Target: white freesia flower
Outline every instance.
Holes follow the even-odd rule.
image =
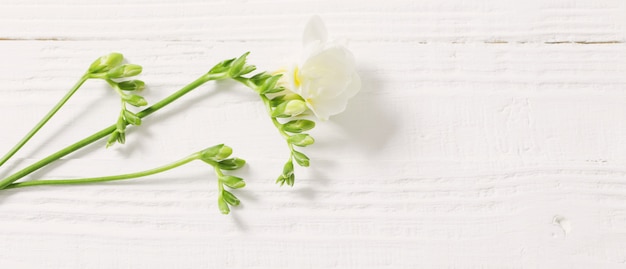
[[[301,96],[309,107],[319,119],[326,120],[331,116],[339,113],[345,110],[348,100],[356,94],[361,88],[361,80],[356,71],[356,65],[352,53],[343,45],[335,41],[328,41],[327,32],[322,19],[314,15],[308,22],[303,35],[303,54],[300,60],[286,71],[283,77],[283,82],[287,88]]]

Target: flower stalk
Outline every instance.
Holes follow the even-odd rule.
[[[59,102],[38,122],[20,141],[3,156],[0,160],[0,167],[4,164],[13,156],[45,125],[58,111],[91,76],[87,73],[80,78],[77,82]]]

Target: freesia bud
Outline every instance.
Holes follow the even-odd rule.
[[[306,104],[303,101],[299,100],[289,100],[291,101],[284,102],[276,107],[272,114],[273,117],[291,117],[296,116],[303,113],[307,108]]]
[[[124,110],[123,113],[125,120],[129,123],[136,126],[141,125],[141,118],[139,118],[136,114],[131,112],[132,111]]]
[[[225,170],[235,170],[240,168],[244,166],[245,164],[245,160],[238,158],[229,158],[231,159],[226,159],[219,162],[218,163],[218,167]]]
[[[297,164],[303,167],[308,167],[310,164],[310,159],[304,154],[300,152],[294,150],[293,152],[292,150],[292,155],[295,160]]]
[[[304,101],[301,96],[298,95],[293,93],[288,93],[290,94],[286,94],[275,97],[274,98],[270,100],[270,104],[272,107],[276,107],[283,103],[287,101],[294,100],[299,100]]]
[[[137,75],[141,73],[142,71],[142,67],[138,65],[132,64],[126,64],[124,65],[118,66],[108,71],[107,74],[108,78],[118,78],[129,77]]]
[[[247,52],[232,62],[231,66],[228,73],[230,77],[234,78],[243,75],[244,67],[246,62],[246,58],[249,54],[249,52]]]
[[[144,89],[145,88],[145,84],[143,81],[139,80],[131,80],[127,81],[123,81],[118,83],[118,87],[122,90],[127,91],[139,91]]]
[[[219,179],[227,186],[231,188],[236,189],[245,187],[245,182],[242,178],[234,176],[227,175]]]
[[[271,93],[276,91],[276,86],[282,75],[278,74],[280,75],[275,75],[270,77],[263,81],[263,83],[259,88],[259,93],[262,94]]]
[[[225,215],[229,214],[230,210],[230,209],[227,203],[223,198],[221,195],[218,198],[218,207],[221,213]]]
[[[297,134],[292,136],[291,135],[288,139],[288,142],[296,146],[303,147],[310,145],[314,143],[314,138],[307,134]]]
[[[113,145],[118,139],[120,133],[118,131],[114,131],[109,137],[107,141],[106,147],[108,148],[109,147]]]
[[[222,191],[222,196],[223,200],[227,202],[229,204],[234,206],[238,206],[240,204],[240,200],[233,194],[225,190]]]
[[[290,161],[289,161],[284,165],[283,172],[283,177],[288,177],[294,173],[294,167],[292,162]]]
[[[94,61],[90,66],[88,70],[89,73],[96,73],[105,72],[119,65],[123,60],[123,55],[119,53],[111,53],[109,54],[101,57]]]
[[[128,103],[132,105],[137,107],[144,106],[148,104],[146,100],[142,97],[138,95],[132,94],[128,95],[122,95],[122,99]]]
[[[200,158],[205,161],[219,161],[224,159],[228,157],[232,154],[232,148],[229,147],[223,144],[219,144],[206,149],[200,152]]]
[[[290,121],[284,124],[282,128],[286,131],[289,132],[294,133],[298,133],[309,130],[315,127],[315,122],[309,120],[299,119],[300,120],[296,120]]]

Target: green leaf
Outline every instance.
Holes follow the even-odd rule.
[[[310,120],[298,119],[300,120],[293,120],[288,122],[283,125],[283,130],[288,132],[295,133],[299,133],[313,129],[315,126],[315,122],[314,122]]]
[[[219,179],[227,186],[234,189],[237,189],[245,187],[245,182],[242,178],[228,175],[227,175]]]
[[[240,204],[240,200],[233,194],[225,190],[223,190],[222,193],[223,200],[227,202],[229,204],[234,206],[238,206]]]
[[[303,167],[308,167],[310,164],[310,159],[304,154],[300,152],[293,150],[292,153],[292,155],[295,160],[297,164]]]
[[[127,81],[123,81],[118,83],[118,87],[122,90],[127,91],[139,91],[144,89],[145,87],[145,82],[144,82],[140,80],[131,80]]]
[[[124,94],[126,95],[122,95],[122,99],[129,104],[134,106],[136,107],[145,106],[148,104],[146,100],[141,96],[133,94]]]
[[[238,158],[229,158],[231,159],[226,159],[219,162],[218,161],[218,166],[220,169],[229,170],[235,170],[240,168],[244,166],[245,164],[245,160]]]
[[[307,134],[297,134],[292,136],[291,136],[286,140],[290,143],[296,146],[303,147],[305,147],[314,143],[314,138]]]
[[[135,114],[127,110],[125,110],[123,111],[125,120],[129,123],[136,126],[142,125],[140,124],[142,123],[141,118],[140,118]]]
[[[230,209],[227,203],[223,198],[221,195],[218,198],[218,207],[221,213],[225,215],[226,215],[230,213]]]

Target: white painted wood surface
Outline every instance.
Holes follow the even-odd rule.
[[[121,51],[133,62],[143,65],[149,102],[157,100],[199,76],[217,61],[251,51],[250,61],[265,70],[279,67],[284,56],[298,51],[303,24],[312,13],[323,16],[332,35],[347,38],[358,60],[365,87],[344,113],[321,125],[312,133],[319,143],[305,150],[312,158],[312,168],[296,170],[299,176],[295,188],[278,187],[273,183],[288,153],[253,93],[237,85],[207,85],[148,119],[141,128],[131,130],[127,146],[104,150],[103,142],[68,157],[29,178],[60,178],[128,172],[167,162],[213,144],[227,143],[250,164],[241,174],[249,185],[237,193],[245,205],[222,217],[216,208],[216,186],[212,172],[200,163],[149,178],[130,182],[72,187],[43,187],[0,192],[0,268],[509,268],[626,268],[626,18],[626,2],[617,0],[581,1],[439,1],[435,0],[369,1],[79,1],[1,0],[0,5],[0,151],[6,151],[64,94],[93,59],[111,51]],[[0,171],[1,177],[115,121],[119,103],[101,82],[90,81],[30,144]]]

